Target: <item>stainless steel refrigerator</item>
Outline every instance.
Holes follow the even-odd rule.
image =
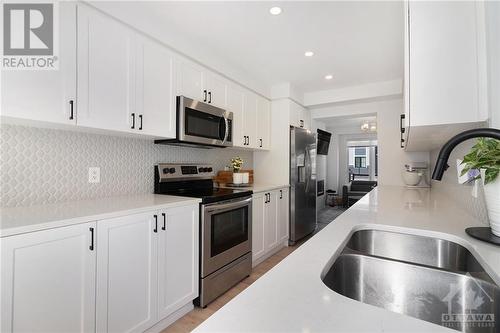
[[[290,132],[290,184],[291,188],[290,197],[290,229],[289,242],[292,246],[296,242],[314,231],[316,227],[316,137],[311,131],[300,128],[291,127]]]

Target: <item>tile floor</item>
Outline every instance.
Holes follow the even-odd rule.
[[[243,280],[213,302],[204,309],[197,307],[164,330],[160,333],[179,333],[190,332],[218,310],[259,278],[264,274],[275,266],[307,240],[307,238],[298,243],[294,246],[284,248],[255,267],[254,267],[250,276]],[[318,212],[318,227],[315,233],[318,232],[346,210],[341,207],[327,207]]]
[[[255,267],[254,267],[250,276],[236,285],[209,305],[204,309],[197,307],[193,310],[164,330],[160,333],[180,333],[189,332],[199,325],[224,305],[254,282],[300,246],[303,242],[299,243],[301,244],[284,248]]]

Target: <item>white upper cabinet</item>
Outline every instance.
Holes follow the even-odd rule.
[[[228,81],[222,77],[216,74],[210,72],[206,72],[206,81],[205,79],[206,84],[205,89],[207,90],[208,100],[207,102],[221,108],[227,108],[227,97]]]
[[[1,115],[9,117],[62,124],[74,125],[76,121],[76,17],[76,6],[74,2],[59,2],[59,70],[2,70],[1,81]]]
[[[208,101],[208,92],[203,88],[205,85],[204,81],[205,79],[205,75],[204,73],[205,69],[201,66],[193,62],[183,58],[178,58],[178,61],[176,62],[177,84],[177,95],[182,95],[190,98],[196,100],[206,102]]]
[[[81,126],[110,130],[127,131],[141,125],[135,108],[135,53],[136,34],[118,22],[81,4],[78,8],[78,107],[77,124]]]
[[[257,106],[257,95],[252,92],[248,91],[245,93],[244,110],[244,134],[246,138],[246,148],[258,148],[259,144],[258,145],[257,130],[257,126],[261,125],[258,119]]]
[[[487,121],[486,71],[484,17],[484,3],[471,1],[459,2],[427,2],[412,1],[407,3],[405,59],[405,127],[411,127],[411,131],[406,131],[408,149],[432,149],[438,147],[458,131],[477,126],[477,122]],[[437,126],[433,130],[428,126]]]
[[[1,238],[1,299],[2,317],[0,331],[6,332],[95,332],[95,294],[96,250],[94,246],[93,231],[95,231],[95,222],[65,227]]]
[[[224,78],[199,65],[194,62],[184,58],[180,58],[176,64],[177,78],[177,95],[181,95],[219,107],[224,108],[227,106],[227,97],[228,81]]]
[[[307,109],[300,105],[292,101],[291,103],[290,101],[290,125],[301,128],[310,129],[311,129],[311,122],[310,113]]]
[[[244,129],[244,108],[245,94],[242,88],[234,84],[228,85],[227,96],[227,110],[233,112],[233,145],[239,147],[246,147],[246,142],[247,142]]]
[[[258,148],[263,149],[269,149],[270,147],[271,114],[270,113],[270,104],[269,100],[259,96],[257,99],[257,117],[258,121],[257,132]]]
[[[173,53],[163,46],[145,37],[138,37],[136,63],[137,63],[136,106],[137,114],[142,115],[142,131],[146,134],[157,137],[175,138],[176,134],[176,100],[174,92],[175,76],[173,72],[174,68],[174,57]]]

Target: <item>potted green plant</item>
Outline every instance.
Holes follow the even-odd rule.
[[[464,156],[462,163],[464,166],[461,175],[468,174],[471,179],[481,179],[483,184],[485,198],[491,230],[494,235],[500,237],[500,148],[500,140],[488,138],[479,138],[468,154]]]
[[[244,183],[244,175],[241,173],[239,173],[241,169],[243,164],[243,159],[242,161],[241,157],[237,156],[237,157],[231,159],[231,165],[233,169],[233,183],[235,184],[239,184]]]

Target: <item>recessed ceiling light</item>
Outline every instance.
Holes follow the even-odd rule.
[[[314,54],[314,52],[310,51],[306,51],[304,55],[307,57],[312,57]]]
[[[333,75],[326,75],[325,78],[327,80],[331,80],[333,77]]]
[[[269,10],[272,15],[278,15],[282,13],[282,9],[279,7],[271,7],[273,8],[269,8],[271,9]]]

